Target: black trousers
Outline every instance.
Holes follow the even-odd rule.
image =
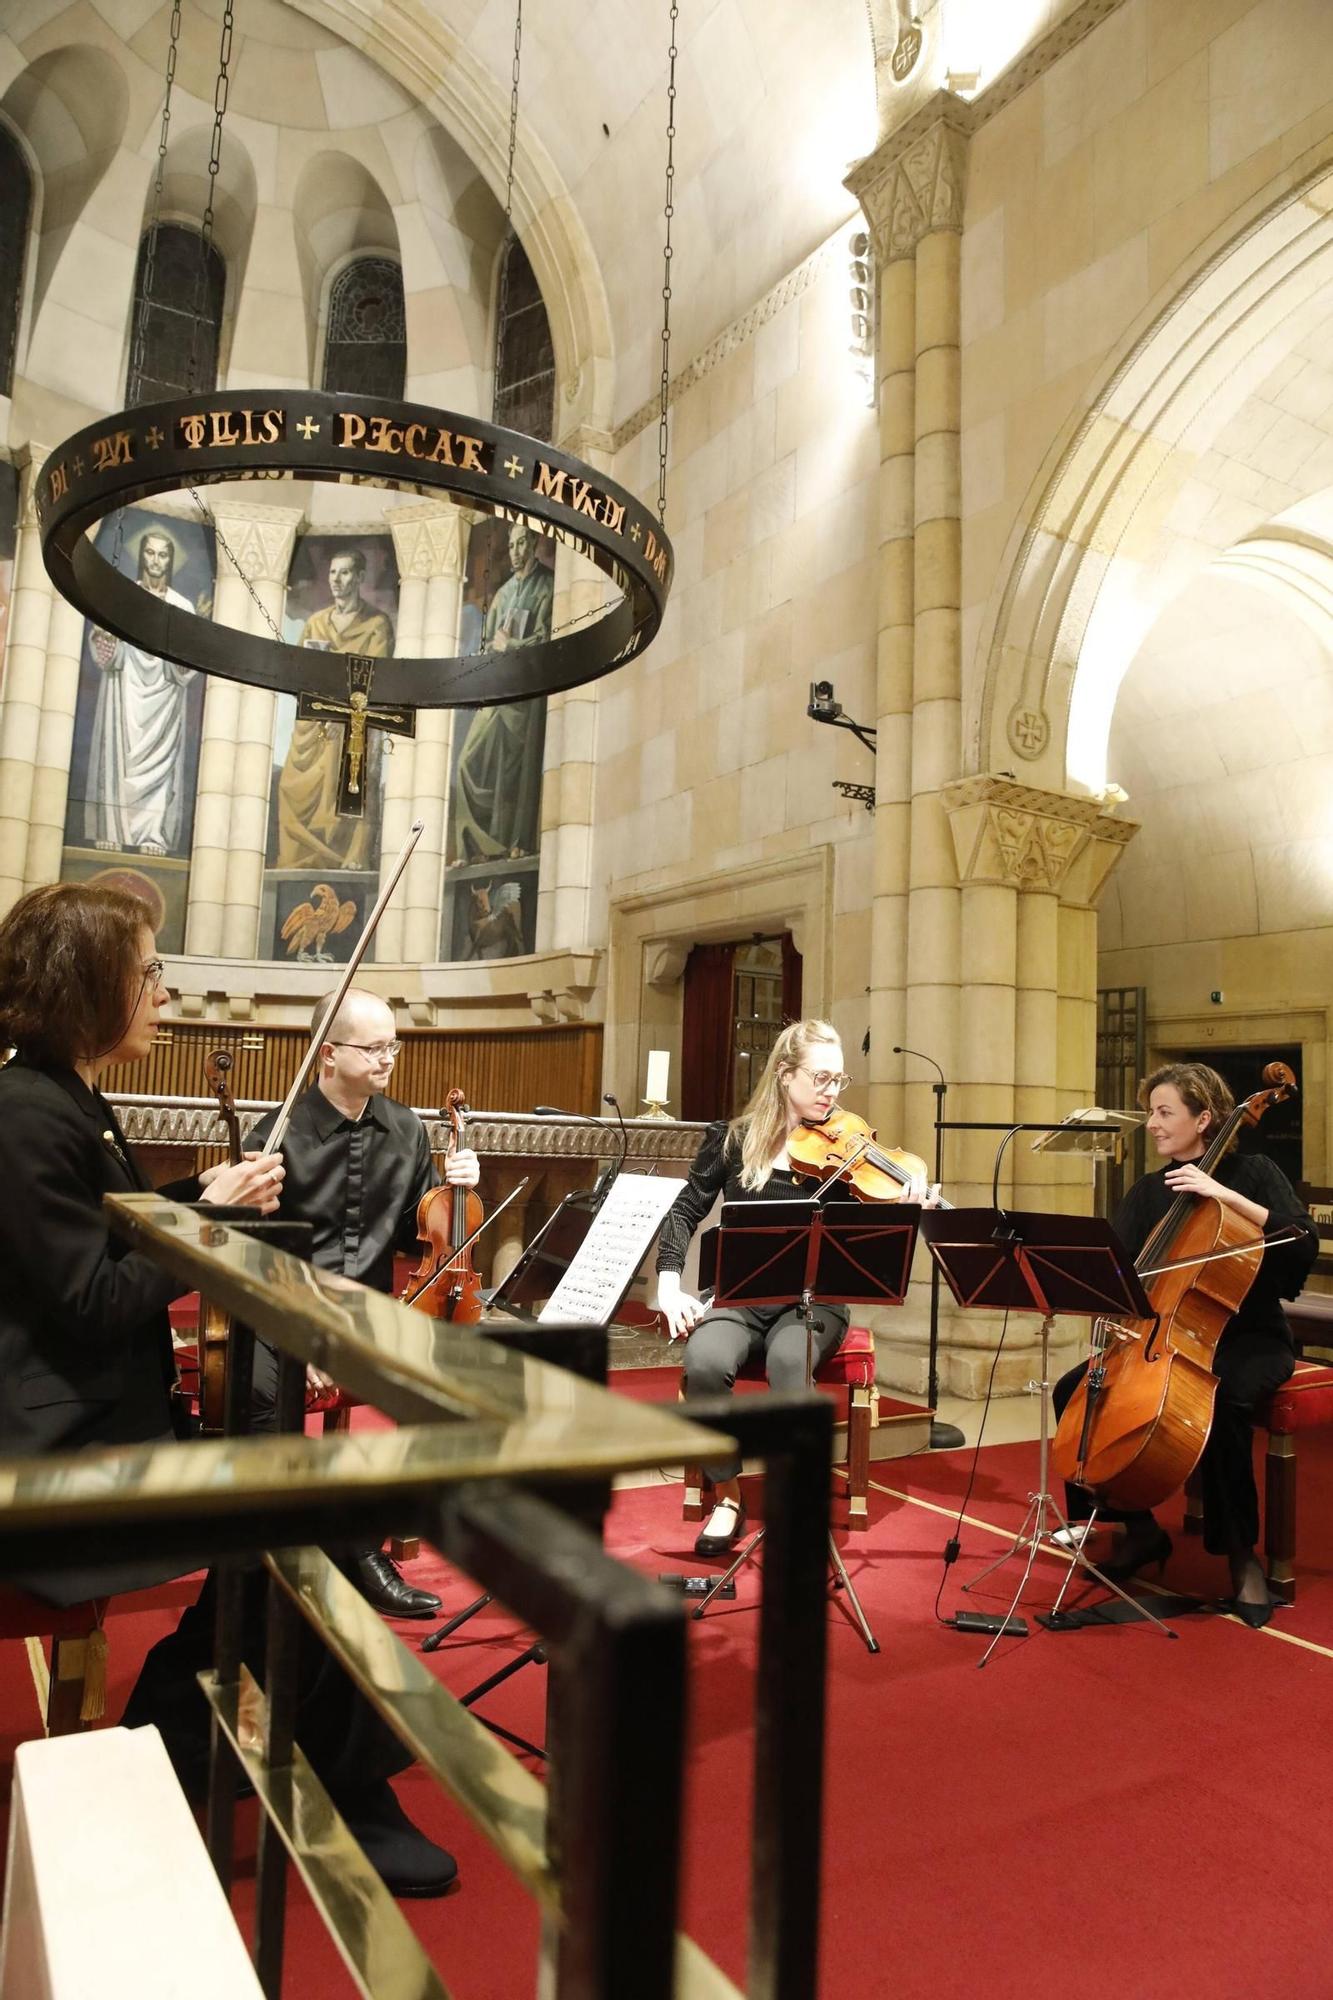
[[[410,1765],[410,1755],[362,1696],[353,1681],[302,1621],[295,1739],[336,1804],[348,1802]],[[157,1726],[186,1793],[200,1796],[206,1783],[211,1713],[196,1676],[212,1664],[217,1583],[211,1570],[195,1603],[186,1610],[175,1630],[151,1648],[122,1717],[123,1727]],[[245,1572],[242,1656],[255,1678],[263,1685],[267,1572],[257,1568]]]
[[[769,1307],[723,1307],[707,1312],[690,1333],[683,1362],[685,1396],[697,1397],[731,1392],[739,1369],[749,1360],[763,1358],[770,1387],[783,1391],[797,1391],[808,1385],[808,1339],[804,1317],[798,1305]],[[821,1305],[813,1309],[813,1365],[815,1369],[839,1348],[850,1322],[848,1307]],[[740,1455],[702,1468],[713,1484],[738,1477],[742,1464]]]
[[[1254,1414],[1258,1405],[1292,1375],[1295,1363],[1289,1337],[1274,1332],[1243,1330],[1239,1335],[1229,1326],[1215,1350],[1213,1370],[1218,1379],[1213,1422],[1199,1465],[1202,1493],[1204,1544],[1209,1553],[1225,1557],[1253,1551],[1259,1539],[1259,1511],[1252,1456]],[[1087,1370],[1086,1362],[1065,1374],[1053,1387],[1053,1405],[1058,1419]],[[1093,1498],[1084,1488],[1066,1484],[1066,1515],[1072,1521],[1086,1520],[1092,1512]],[[1146,1517],[1100,1508],[1098,1518],[1138,1523]]]

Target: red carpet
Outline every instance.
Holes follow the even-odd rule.
[[[925,1506],[872,1492],[872,1529],[842,1546],[883,1651],[872,1658],[839,1608],[830,1606],[829,1738],[821,1995],[858,2000],[1026,1996],[1049,1987],[1091,2000],[1206,1995],[1212,2000],[1333,1993],[1333,1953],[1326,1918],[1333,1756],[1323,1718],[1333,1689],[1333,1660],[1275,1634],[1333,1647],[1333,1451],[1318,1437],[1301,1440],[1299,1603],[1259,1634],[1215,1616],[1184,1616],[1171,1643],[1146,1629],[1112,1628],[1007,1641],[982,1674],[975,1667],[985,1641],[938,1626],[931,1614],[949,1522]],[[743,1981],[755,1582],[743,1574],[739,1601],[690,1626],[693,1668],[684,1925],[737,1981]],[[533,1991],[537,1924],[529,1904],[468,1825],[424,1780],[410,1775],[400,1787],[413,1816],[460,1856],[462,1889],[439,1904],[403,1905],[459,2000],[514,2000]],[[676,1486],[619,1495],[609,1524],[609,1546],[645,1569],[694,1568]],[[1036,1471],[1035,1445],[984,1450],[968,1512],[1013,1529]],[[525,1643],[511,1621],[493,1610],[469,1624],[435,1660],[445,1684],[462,1692]],[[351,1990],[298,1897],[290,1928],[288,1994],[309,2000]],[[971,1455],[958,1452],[877,1466],[876,1480],[935,1506],[957,1508]],[[116,1714],[148,1643],[173,1615],[130,1610],[112,1622],[112,1714]],[[487,1715],[541,1740],[543,1671],[530,1666],[482,1704]],[[21,1646],[0,1647],[6,1762],[35,1715]],[[1178,1537],[1166,1584],[1220,1591],[1225,1570]],[[998,1536],[965,1526],[962,1558],[947,1580],[943,1610],[958,1603],[958,1585],[1004,1548]],[[427,1552],[411,1576],[440,1587],[451,1611],[475,1593]],[[1064,1565],[1043,1557],[1028,1598],[1035,1609],[1053,1595]],[[1018,1578],[1012,1567],[998,1574],[980,1603],[998,1609]]]

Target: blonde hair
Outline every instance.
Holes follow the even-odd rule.
[[[792,1023],[782,1030],[772,1048],[762,1074],[746,1106],[727,1126],[726,1149],[739,1153],[741,1161],[740,1185],[751,1190],[764,1186],[770,1176],[773,1161],[785,1141],[788,1129],[787,1106],[784,1079],[791,1071],[804,1065],[812,1047],[820,1043],[840,1045],[840,1035],[828,1021],[811,1018]]]

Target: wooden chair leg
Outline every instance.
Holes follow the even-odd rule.
[[[395,1562],[401,1563],[415,1560],[420,1555],[420,1541],[417,1536],[409,1537],[389,1537],[389,1554]]]
[[[346,1404],[337,1404],[325,1410],[322,1417],[322,1430],[325,1435],[333,1433],[350,1431],[351,1407]]]
[[[1187,1534],[1199,1536],[1202,1532],[1202,1484],[1200,1475],[1197,1469],[1189,1475],[1184,1488],[1185,1498],[1185,1510],[1182,1530]]]
[[[1296,1460],[1294,1435],[1270,1435],[1266,1457],[1265,1506],[1265,1563],[1270,1590],[1275,1599],[1287,1605],[1294,1603],[1296,1594],[1294,1563],[1296,1539]]]
[[[857,1387],[850,1390],[847,1434],[848,1526],[849,1530],[865,1530],[868,1526],[868,1496],[873,1389]]]
[[[48,1737],[76,1733],[87,1727],[80,1714],[84,1696],[87,1643],[86,1637],[52,1637],[46,1724]]]
[[[701,1467],[696,1464],[686,1464],[684,1468],[684,1482],[682,1516],[686,1521],[700,1521],[704,1515],[703,1492],[703,1476]]]

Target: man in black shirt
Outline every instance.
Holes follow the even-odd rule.
[[[399,1048],[392,1011],[375,995],[353,987],[324,1031],[315,1084],[296,1104],[282,1145],[286,1171],[279,1218],[308,1221],[314,1230],[312,1259],[316,1266],[391,1292],[394,1251],[416,1245],[416,1212],[421,1197],[438,1182],[424,1125],[411,1109],[385,1095]],[[389,1556],[373,1548],[353,1555],[354,1574],[364,1595],[381,1610],[395,1617],[428,1618],[440,1613],[439,1596],[410,1586]],[[254,1425],[272,1427],[277,1376],[276,1356],[256,1341]],[[450,1154],[445,1172],[451,1185],[474,1186],[480,1175],[476,1153],[460,1149]],[[268,1113],[246,1140],[249,1150],[261,1149],[277,1115]],[[318,1032],[329,1003],[327,996],[314,1010],[311,1032]]]

